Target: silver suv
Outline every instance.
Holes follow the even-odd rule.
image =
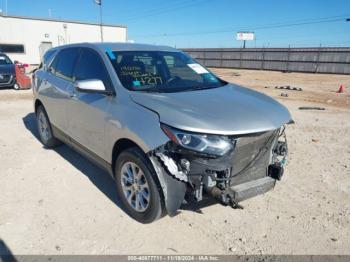
[[[281,178],[287,154],[287,149],[284,126],[291,121],[291,116],[287,109],[272,98],[249,89],[225,82],[183,52],[169,47],[135,44],[113,43],[92,44],[86,43],[58,47],[50,50],[45,55],[42,67],[35,72],[33,93],[38,127],[42,143],[49,148],[64,142],[109,172],[116,182],[117,193],[127,213],[137,221],[149,223],[157,219],[165,212],[173,217],[182,204],[193,208],[200,207],[195,203],[210,198],[235,208],[241,207],[238,202],[265,192],[273,188],[276,180]]]

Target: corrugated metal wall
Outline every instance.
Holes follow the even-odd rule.
[[[200,63],[208,67],[234,68],[253,69],[299,72],[325,73],[344,74],[350,74],[350,48],[248,48],[244,49],[240,48],[200,48],[196,49],[183,49]]]

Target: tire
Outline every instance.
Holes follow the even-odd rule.
[[[13,86],[13,89],[17,91],[21,89],[21,86],[17,83],[16,82]]]
[[[43,106],[41,105],[37,108],[36,112],[37,126],[41,142],[42,142],[44,146],[48,148],[52,148],[61,144],[61,141],[60,141],[53,136],[52,127],[46,112]]]
[[[157,185],[156,175],[153,167],[149,160],[139,148],[135,147],[124,150],[117,158],[115,166],[115,171],[117,192],[125,211],[133,218],[139,222],[145,224],[150,223],[160,218],[162,213],[162,200],[160,191],[161,189]],[[134,174],[131,177],[130,174]]]

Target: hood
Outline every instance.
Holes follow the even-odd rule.
[[[232,84],[227,85],[219,88],[173,93],[158,93],[132,92],[131,99],[138,104],[158,113],[160,118],[160,122],[179,129],[195,132],[226,135],[246,134],[277,129],[291,120],[291,116],[288,110],[278,102],[270,97],[258,92]]]
[[[10,64],[6,65],[0,65],[0,74],[15,74],[15,65],[13,64]]]

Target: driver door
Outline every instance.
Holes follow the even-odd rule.
[[[68,104],[67,121],[69,131],[68,135],[80,145],[102,158],[104,157],[105,151],[105,125],[109,110],[114,97],[99,93],[88,93],[78,91],[74,82],[68,87],[68,89],[70,100]],[[74,81],[98,79],[102,81],[107,89],[113,88],[111,82],[108,72],[102,59],[98,53],[94,50],[89,48],[81,48],[81,52],[74,71]]]

